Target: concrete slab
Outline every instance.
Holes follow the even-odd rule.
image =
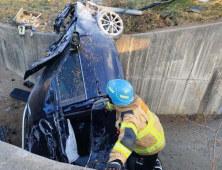
[[[41,170],[39,169],[45,170],[43,169],[52,170],[65,170],[63,169],[70,170],[82,170],[87,169],[89,168],[78,167],[80,166],[75,166],[68,164],[58,162],[36,155],[30,153],[22,149],[6,143],[2,142],[0,142],[0,148],[1,152],[0,157],[0,169],[3,170]]]
[[[163,125],[166,137],[166,146],[162,152],[160,152],[159,156],[163,164],[164,170],[208,170],[213,169],[212,165],[214,145],[214,141],[216,132],[213,131],[202,126],[205,122],[202,116],[198,116],[196,120],[190,123],[186,118],[188,117],[160,116],[160,119]],[[222,170],[222,139],[219,143],[218,140],[222,138],[222,128],[218,132],[217,141],[215,147],[215,170]],[[217,130],[219,126],[222,121],[222,116],[218,117],[213,117],[207,118],[207,126]]]

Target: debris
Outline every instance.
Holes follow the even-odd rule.
[[[31,92],[20,89],[16,88],[10,93],[10,97],[20,100],[27,102],[28,100],[28,96],[29,98],[30,93]]]
[[[6,140],[3,127],[1,125],[0,127],[0,141],[6,142]]]
[[[35,31],[36,31],[36,27],[32,27],[31,31],[30,36],[33,36]]]
[[[141,10],[127,9],[112,7],[100,6],[92,2],[88,1],[86,3],[86,7],[90,10],[91,10],[90,12],[94,15],[95,15],[101,11],[110,11],[122,14],[138,15],[142,15],[144,13]]]
[[[33,36],[33,32],[35,31],[38,26],[40,26],[42,21],[41,22],[40,16],[43,14],[35,12],[31,12],[23,10],[23,8],[21,8],[13,20],[14,23],[18,26],[19,34],[21,35],[25,35],[25,29],[30,29],[30,28],[32,29],[31,36]]]
[[[175,1],[173,0],[160,0],[162,1],[158,1],[151,4],[147,6],[140,9],[138,9],[142,11],[146,10],[150,10],[155,7],[168,3]]]
[[[196,118],[192,115],[187,118],[191,121],[195,121]]]
[[[10,108],[9,106],[8,108],[3,111],[7,112],[11,109]]]
[[[15,81],[15,79],[11,79],[11,81]]]
[[[189,12],[193,12],[200,13],[203,11],[203,7],[199,6],[193,6],[191,7],[185,11]]]
[[[13,20],[14,23],[15,21],[16,25],[24,25],[26,27],[30,27],[28,28],[34,27],[38,27],[40,25],[40,21],[39,19],[42,14],[40,13],[35,12],[31,12],[24,10],[22,9],[24,8],[21,8]]]
[[[28,80],[29,81],[25,81],[25,82],[26,83],[22,84],[28,88],[30,88],[35,84],[33,83]]]
[[[18,26],[19,34],[21,35],[25,35],[25,26]]]

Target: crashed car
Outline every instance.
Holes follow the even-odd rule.
[[[105,107],[108,100],[106,92],[106,86],[108,81],[114,79],[123,79],[123,72],[115,45],[111,34],[119,33],[122,26],[118,17],[112,16],[116,13],[109,12],[110,15],[102,23],[106,31],[102,30],[98,25],[97,18],[84,4],[79,2],[67,5],[61,13],[57,17],[55,21],[55,31],[60,34],[60,39],[49,47],[47,56],[34,64],[26,71],[24,79],[26,79],[31,75],[44,68],[42,73],[30,94],[23,116],[23,126],[22,147],[28,151],[57,161],[97,169],[104,169],[108,161],[111,150],[118,138],[118,131],[115,126],[116,116],[115,111],[108,111]],[[116,21],[117,26],[113,27],[113,23],[107,21],[109,20]]]
[[[108,160],[109,153],[118,136],[115,126],[115,113],[107,111],[104,107],[108,99],[105,92],[107,82],[112,79],[123,79],[123,73],[116,48],[112,39],[99,28],[95,19],[87,8],[79,2],[75,4],[69,4],[55,20],[55,31],[61,33],[61,38],[55,43],[50,46],[47,56],[30,67],[25,74],[25,79],[36,72],[45,67],[30,95],[24,112],[23,121],[23,148],[31,152],[54,160],[92,168],[101,169],[105,166]]]

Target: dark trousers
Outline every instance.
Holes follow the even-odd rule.
[[[158,153],[154,155],[145,156],[141,155],[136,154],[138,153],[133,152],[129,157],[127,160],[127,170],[153,170],[156,164],[157,156],[158,158]]]

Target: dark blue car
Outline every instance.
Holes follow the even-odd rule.
[[[60,34],[60,39],[55,43],[50,46],[47,56],[38,62],[34,63],[25,74],[25,79],[39,70],[44,69],[29,97],[24,113],[23,120],[23,148],[33,153],[58,161],[99,169],[103,169],[108,161],[110,151],[117,139],[118,135],[115,126],[115,113],[107,111],[104,106],[107,100],[105,91],[107,82],[112,79],[123,79],[123,73],[114,41],[99,28],[96,20],[88,9],[79,2],[75,4],[69,4],[55,20],[55,31]],[[77,151],[78,155],[73,153]]]

